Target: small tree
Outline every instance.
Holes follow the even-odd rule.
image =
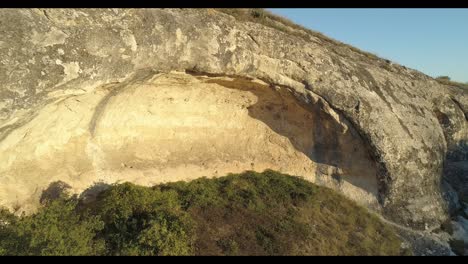
[[[253,10],[252,9],[251,14],[254,18],[258,18],[261,19],[265,18],[266,15],[264,11],[259,9],[260,10]]]
[[[450,81],[451,80],[449,76],[440,76],[435,79],[445,81]]]

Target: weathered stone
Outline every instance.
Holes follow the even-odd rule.
[[[468,92],[442,85],[424,74],[365,54],[317,35],[305,33],[300,36],[257,23],[239,21],[229,15],[212,10],[170,9],[62,9],[32,10],[4,9],[0,11],[1,53],[0,75],[2,82],[0,90],[0,205],[27,211],[35,208],[43,191],[52,182],[60,180],[70,185],[75,192],[82,191],[96,181],[130,181],[145,184],[217,175],[244,170],[272,168],[299,175],[342,191],[346,195],[383,213],[388,219],[420,229],[436,227],[448,217],[441,180],[448,161],[466,163]],[[466,179],[466,175],[455,173],[457,178]],[[276,26],[289,28],[276,20]]]

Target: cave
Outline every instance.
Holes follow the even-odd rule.
[[[188,74],[183,72],[172,72],[136,79],[123,83],[113,83],[101,86],[91,92],[65,97],[43,108],[33,120],[9,136],[11,144],[7,145],[8,139],[0,146],[9,159],[0,162],[0,170],[6,177],[1,199],[4,205],[22,204],[25,208],[39,200],[42,190],[57,179],[66,182],[77,194],[97,182],[113,183],[127,181],[144,185],[153,185],[164,182],[195,179],[201,177],[215,177],[248,170],[261,171],[268,169],[299,176],[316,183],[338,190],[348,197],[368,207],[378,208],[378,175],[376,164],[360,136],[349,123],[322,100],[305,103],[286,87],[279,87],[257,80],[225,76],[213,76]],[[17,200],[19,191],[29,199]]]

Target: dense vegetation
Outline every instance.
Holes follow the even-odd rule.
[[[236,255],[291,255],[302,254],[325,255],[394,255],[403,254],[400,247],[401,242],[392,229],[366,210],[329,189],[317,186],[299,178],[288,176],[272,171],[260,173],[251,172],[214,179],[203,178],[189,182],[177,182],[148,188],[127,183],[114,185],[101,192],[94,200],[85,200],[63,194],[44,201],[45,205],[34,215],[17,217],[4,210],[0,211],[0,254],[7,255]]]

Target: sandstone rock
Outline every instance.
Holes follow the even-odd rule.
[[[444,174],[453,172],[447,166],[451,161],[466,164],[468,92],[443,85],[417,71],[368,55],[319,35],[291,28],[275,20],[274,27],[240,20],[219,11],[182,9],[2,9],[0,13],[0,52],[2,60],[0,66],[0,205],[27,211],[36,208],[42,191],[52,182],[60,180],[70,185],[75,192],[80,192],[96,182],[130,181],[145,184],[220,175],[249,169],[260,170],[270,168],[298,175],[341,191],[349,197],[382,213],[391,220],[417,228],[435,227],[448,216],[441,182]],[[455,172],[448,182],[463,181],[467,176]],[[452,186],[460,195],[465,189]]]

